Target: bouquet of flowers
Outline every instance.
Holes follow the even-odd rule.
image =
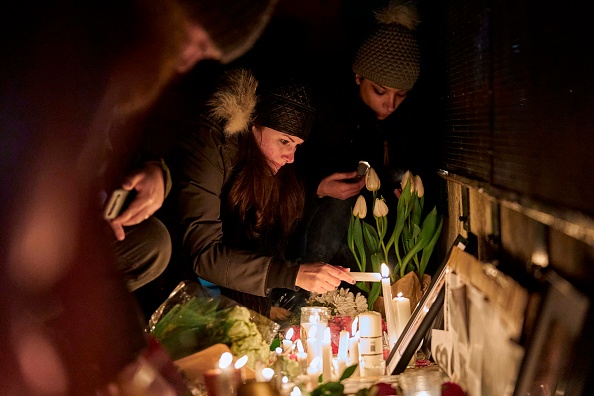
[[[235,356],[240,357],[248,355],[248,366],[254,368],[257,361],[268,362],[271,341],[278,332],[279,325],[268,319],[224,297],[215,298],[202,293],[198,284],[191,282],[182,282],[152,316],[149,322],[149,330],[152,334],[164,347],[174,360],[184,357],[219,343],[228,345]]]
[[[408,272],[415,272],[421,281],[430,257],[441,232],[443,221],[442,217],[437,215],[436,206],[422,220],[422,215],[424,204],[424,187],[421,179],[418,175],[413,176],[410,170],[406,172],[401,183],[402,190],[398,203],[395,223],[389,235],[387,214],[389,210],[383,197],[376,197],[381,184],[376,172],[371,167],[366,176],[366,188],[373,193],[373,202],[372,211],[375,222],[375,226],[364,221],[367,214],[367,204],[363,195],[359,196],[352,211],[348,232],[348,245],[359,267],[360,271],[365,272],[370,260],[373,272],[380,272],[381,263],[389,263],[389,253],[393,247],[396,258],[396,262],[391,275],[392,282],[404,277]],[[382,286],[378,283],[373,283],[370,289],[364,282],[358,282],[357,287],[369,293],[368,298],[370,310],[380,293]]]

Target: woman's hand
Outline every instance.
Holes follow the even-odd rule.
[[[301,264],[296,279],[296,286],[311,292],[314,292],[320,294],[336,289],[342,281],[352,284],[356,284],[354,279],[349,273],[351,269],[331,265],[324,262]]]
[[[109,223],[117,239],[122,241],[125,237],[125,232],[122,226],[128,226],[138,224],[145,220],[160,208],[164,201],[165,193],[165,185],[163,171],[161,167],[152,163],[148,163],[142,168],[127,176],[122,184],[122,188],[129,191],[135,189],[137,194],[127,209],[116,218]]]
[[[342,200],[349,198],[359,193],[362,188],[365,184],[365,179],[364,177],[355,182],[345,182],[344,180],[356,178],[356,172],[335,173],[323,179],[320,183],[317,190],[317,194],[320,198],[326,196]]]

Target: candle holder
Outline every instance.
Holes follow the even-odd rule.
[[[321,343],[323,339],[325,330],[328,325],[328,321],[330,314],[330,310],[326,307],[309,306],[301,308],[300,335],[300,340],[307,340],[309,331],[312,326],[316,326],[315,338]]]

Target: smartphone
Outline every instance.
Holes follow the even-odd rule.
[[[104,219],[109,220],[115,219],[129,202],[131,200],[127,199],[131,196],[130,191],[122,189],[117,189],[112,192],[104,207],[103,215]]]
[[[357,173],[355,177],[354,178],[346,179],[341,180],[346,183],[355,183],[357,182],[366,175],[370,167],[369,163],[366,161],[359,161],[357,168]]]

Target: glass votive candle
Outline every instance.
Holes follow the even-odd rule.
[[[330,313],[329,308],[325,307],[308,306],[301,308],[300,337],[305,346],[305,341],[308,337],[308,333],[312,326],[316,326],[315,338],[319,340],[323,340],[325,330],[328,324],[328,320]]]
[[[402,375],[399,380],[404,396],[441,396],[441,389],[442,379],[440,374],[438,371],[421,368],[419,369],[413,370]]]

